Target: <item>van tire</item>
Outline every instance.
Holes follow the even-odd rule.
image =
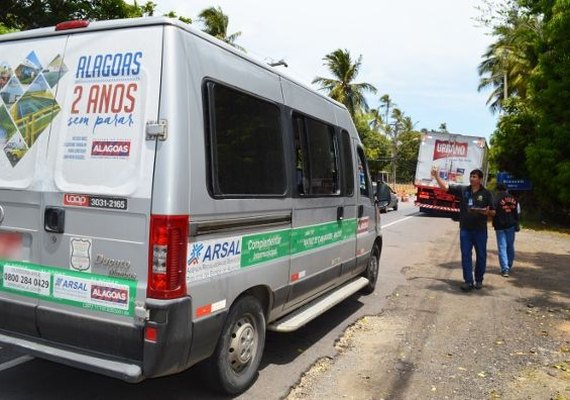
[[[379,263],[380,253],[377,243],[372,248],[366,269],[362,275],[367,278],[369,282],[361,291],[365,294],[370,294],[374,292],[378,280],[379,272]]]
[[[261,304],[255,297],[248,295],[238,299],[230,309],[215,351],[207,363],[207,370],[214,373],[215,380],[211,381],[213,389],[218,390],[230,395],[236,395],[245,391],[253,384],[256,379],[265,344],[266,324],[263,310]]]

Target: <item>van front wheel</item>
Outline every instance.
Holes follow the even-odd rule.
[[[368,263],[367,267],[363,275],[365,277],[370,281],[361,291],[366,294],[371,294],[375,289],[376,284],[378,279],[379,271],[379,264],[380,252],[376,243],[372,249]]]
[[[256,378],[264,347],[265,339],[265,319],[262,307],[257,299],[252,296],[246,296],[239,299],[230,310],[215,352],[210,360],[216,374],[218,387],[227,394],[234,395],[241,393],[250,387]]]

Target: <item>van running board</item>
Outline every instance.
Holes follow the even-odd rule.
[[[267,329],[271,331],[282,332],[292,332],[302,327],[315,318],[358,291],[370,283],[368,279],[363,277],[359,277],[323,296],[316,299],[281,319],[270,324]]]

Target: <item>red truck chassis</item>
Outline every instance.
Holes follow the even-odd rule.
[[[420,207],[420,212],[430,213],[431,212],[459,213],[460,207],[460,200],[453,195],[449,194],[444,190],[437,188],[426,186],[415,186],[417,187],[415,206]]]

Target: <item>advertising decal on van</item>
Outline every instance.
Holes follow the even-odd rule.
[[[68,70],[60,55],[56,55],[44,69],[36,54],[33,50],[14,70],[9,63],[0,60],[0,149],[2,154],[7,157],[12,167],[16,166],[38,139],[41,134],[57,115],[61,109],[54,96],[53,91],[61,78]]]
[[[189,243],[188,247],[187,278],[188,283],[208,278],[284,257],[295,255],[321,247],[336,244],[342,241],[352,239],[356,236],[357,222],[355,218],[298,228],[267,232],[261,234],[241,236]]]
[[[78,272],[69,271],[32,264],[13,261],[0,261],[0,290],[6,292],[72,306],[126,316],[134,316],[134,299],[137,282],[133,280],[114,278]]]
[[[63,205],[77,207],[88,207],[121,210],[127,210],[128,202],[126,198],[109,197],[101,196],[94,196],[83,194],[66,193],[63,197]]]
[[[144,131],[148,107],[156,100],[148,96],[149,87],[155,87],[155,82],[151,82],[151,77],[158,73],[156,60],[145,57],[148,52],[122,45],[110,46],[107,51],[90,46],[88,52],[82,48],[83,38],[74,38],[78,51],[66,53],[66,62],[70,69],[67,78],[63,98],[61,122],[58,127],[60,133],[58,138],[55,173],[55,184],[60,191],[69,193],[86,191],[86,185],[90,192],[111,196],[131,196],[139,188],[145,187],[145,196],[150,196],[149,186],[142,185],[141,178],[149,183],[149,175],[141,173],[141,164],[150,150],[144,146]],[[96,205],[92,200],[89,206],[121,210],[126,209],[126,201],[123,205],[100,198]],[[114,171],[111,173],[101,173],[101,171]]]
[[[79,57],[75,73],[75,85],[73,89],[73,99],[67,120],[68,136],[64,144],[65,151],[63,158],[69,160],[87,160],[91,158],[129,158],[132,144],[131,140],[124,134],[131,129],[111,130],[113,136],[109,137],[109,131],[100,129],[105,127],[120,128],[133,128],[135,121],[134,115],[139,98],[139,82],[141,70],[141,59],[144,54],[140,51],[133,52],[127,51],[109,54],[83,55]],[[90,139],[96,135],[98,139]]]

